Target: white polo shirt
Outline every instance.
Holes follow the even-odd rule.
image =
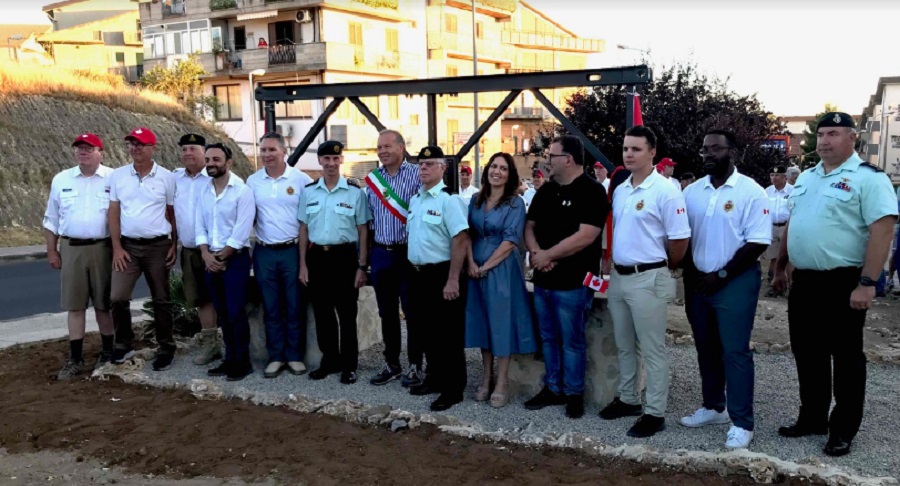
[[[632,265],[654,263],[667,260],[667,240],[677,240],[689,238],[691,233],[685,208],[685,203],[683,193],[675,187],[663,176],[654,170],[638,187],[632,187],[632,175],[615,190],[613,197],[613,218],[614,224],[612,257],[616,265]]]
[[[209,178],[206,185],[198,195],[195,213],[196,231],[194,236],[196,246],[208,245],[210,250],[214,252],[221,250],[228,246],[237,250],[250,246],[249,240],[256,212],[252,190],[237,176],[231,173],[225,189],[217,196],[213,180]]]
[[[110,201],[120,202],[121,212],[120,221],[121,236],[133,238],[152,238],[171,234],[171,225],[166,218],[166,208],[174,204],[175,184],[172,172],[154,162],[151,171],[142,179],[131,164],[117,168],[111,176],[110,189]]]
[[[787,222],[790,216],[790,209],[788,205],[788,199],[794,187],[791,184],[786,183],[784,187],[780,190],[776,189],[774,185],[769,186],[764,190],[769,200],[769,207],[771,211],[773,222],[778,224]]]
[[[264,167],[249,177],[246,184],[252,189],[256,206],[256,217],[255,232],[256,238],[266,244],[277,244],[296,239],[299,234],[299,222],[296,216],[299,210],[300,196],[306,185],[311,183],[312,179],[306,174],[288,165],[284,172],[279,178],[271,178]]]
[[[186,248],[196,248],[195,239],[195,223],[194,218],[196,210],[196,200],[202,189],[208,186],[211,179],[206,173],[205,169],[194,176],[190,176],[184,168],[178,168],[173,173],[175,181],[175,192],[174,205],[179,242]]]
[[[734,256],[738,249],[749,243],[770,245],[772,236],[772,221],[769,209],[769,201],[764,190],[752,179],[735,171],[718,190],[713,187],[709,175],[686,187],[684,193],[692,234],[692,253],[695,265],[702,272],[708,273],[722,269]]]
[[[481,190],[473,184],[470,184],[468,188],[464,189],[460,189],[459,194],[460,198],[466,203],[467,207],[470,202],[472,197]]]
[[[100,165],[93,176],[85,177],[78,166],[62,171],[53,178],[43,223],[44,228],[57,235],[80,239],[100,239],[109,237],[107,213],[110,199],[110,177],[113,172],[112,168]]]

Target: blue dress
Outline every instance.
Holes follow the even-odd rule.
[[[466,315],[466,347],[488,349],[497,357],[533,353],[538,349],[534,333],[533,316],[526,287],[520,249],[523,236],[526,214],[524,201],[516,196],[485,213],[486,204],[481,207],[475,206],[476,196],[470,202],[468,215],[474,262],[480,266],[486,262],[503,241],[510,241],[517,247],[497,266],[489,270],[485,277],[478,279],[469,279]]]

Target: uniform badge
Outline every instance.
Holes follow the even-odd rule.
[[[833,122],[837,124],[841,123],[841,117],[839,114],[835,114],[833,118]]]
[[[642,200],[638,202],[635,207],[638,211],[642,210],[644,207],[644,201]]]
[[[139,135],[143,133],[141,129],[139,129],[134,132],[134,133]]]
[[[340,146],[336,145],[334,145],[333,151],[337,154],[339,154],[341,149]]]
[[[427,215],[432,216],[441,216],[441,212],[434,210],[428,210],[427,213]]]
[[[842,181],[843,182],[831,183],[830,187],[842,190],[846,192],[851,192],[852,188],[849,185]]]
[[[292,186],[288,186],[286,190],[287,194],[289,195],[293,195],[295,192],[294,188]]]
[[[723,205],[723,209],[727,212],[733,211],[734,207],[733,201],[729,200]]]
[[[851,180],[847,178],[841,178],[843,182],[847,183],[851,182]]]
[[[190,137],[189,141],[192,142],[196,142],[196,139],[194,135],[192,134]]]
[[[431,156],[431,152],[430,149],[425,149],[422,153],[423,156],[427,157]]]
[[[338,204],[338,207],[352,209],[354,208],[350,205],[346,203],[343,202]]]

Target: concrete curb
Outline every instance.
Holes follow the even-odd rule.
[[[0,263],[4,263],[22,261],[27,261],[46,258],[47,257],[47,253],[46,249],[33,249],[25,247],[27,248],[10,248],[6,249],[0,248]]]

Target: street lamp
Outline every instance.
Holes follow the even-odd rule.
[[[257,103],[254,98],[255,88],[253,77],[256,76],[262,76],[266,74],[265,69],[257,69],[249,72],[249,82],[251,90],[251,109],[252,113],[251,115],[253,119],[251,124],[252,129],[254,164],[256,170],[258,170],[258,149],[257,126],[258,122],[257,109]]]
[[[516,155],[518,153],[519,149],[517,132],[520,127],[518,124],[512,126],[514,145],[514,151],[513,155]]]
[[[890,141],[890,135],[888,129],[890,118],[890,116],[897,114],[897,111],[884,111],[882,114],[882,119],[880,135],[880,141],[884,147],[883,152],[883,157],[879,153],[879,165],[881,165],[883,170],[888,171],[888,162],[887,158]],[[890,105],[886,109],[891,110]]]
[[[8,37],[7,40],[8,53],[10,60],[16,59],[14,61],[18,62],[17,54],[17,50],[13,50],[11,44],[10,40],[20,40],[24,39],[23,35],[19,34],[15,34]]]
[[[473,56],[473,76],[478,76],[477,40],[476,9],[475,0],[472,0],[472,34]],[[474,149],[474,177],[476,181],[480,181],[481,171],[479,157],[479,143],[475,143],[473,147]],[[478,131],[479,125],[478,91],[473,93],[473,108],[474,112],[473,129],[473,134]]]

